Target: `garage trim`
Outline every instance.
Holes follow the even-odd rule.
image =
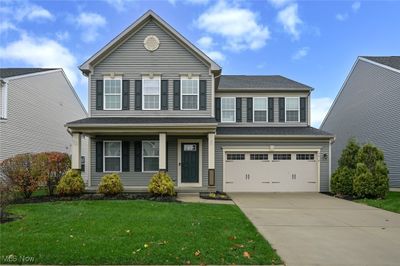
[[[248,146],[244,148],[236,147],[222,147],[223,153],[223,177],[222,190],[225,191],[226,169],[226,160],[225,160],[227,151],[228,152],[282,152],[316,152],[317,154],[317,182],[318,192],[320,192],[320,152],[321,148],[300,148],[298,147],[294,148],[282,147],[278,147],[271,145],[271,147],[259,147],[249,148]]]

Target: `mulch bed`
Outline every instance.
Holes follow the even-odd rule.
[[[347,200],[349,201],[353,201],[359,199],[359,198],[353,196],[343,195],[336,195],[330,192],[321,192],[321,194],[324,194],[329,196],[334,197],[341,199]]]
[[[200,198],[204,199],[213,200],[231,200],[231,199],[227,194],[223,192],[218,191],[216,192],[201,192],[200,194]]]

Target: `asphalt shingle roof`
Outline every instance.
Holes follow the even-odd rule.
[[[309,86],[279,75],[221,75],[218,90],[234,90],[243,89],[266,90],[286,90],[288,89],[293,90],[308,90],[313,89]]]
[[[185,118],[173,117],[91,117],[85,118],[67,123],[67,125],[81,125],[112,124],[159,124],[166,123],[164,124],[175,123],[217,123],[214,118],[203,118],[189,117]]]
[[[302,135],[307,136],[333,136],[333,134],[311,127],[217,127],[217,135],[283,135],[288,136],[293,135],[298,136]]]
[[[390,67],[400,70],[400,56],[362,56],[362,58],[364,58]]]
[[[30,74],[40,72],[48,71],[57,69],[59,68],[0,68],[0,78],[5,78],[22,75]]]

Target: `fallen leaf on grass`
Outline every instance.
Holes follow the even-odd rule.
[[[243,257],[250,259],[250,253],[246,251],[244,252],[243,253]]]
[[[242,244],[234,244],[235,247],[240,248],[244,248],[244,245]]]
[[[196,256],[200,256],[201,253],[200,250],[198,250],[193,254]]]
[[[232,240],[236,240],[236,236],[231,236],[227,239]]]
[[[148,248],[150,246],[148,244],[144,244],[144,248]]]

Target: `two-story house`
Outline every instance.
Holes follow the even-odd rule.
[[[73,168],[79,168],[79,140],[82,133],[90,138],[89,173],[89,188],[96,189],[104,173],[118,172],[125,187],[132,190],[144,190],[156,171],[167,171],[175,182],[178,191],[199,191],[216,190],[229,192],[238,191],[254,192],[283,191],[329,191],[330,161],[330,146],[334,137],[329,133],[310,127],[310,94],[313,88],[281,76],[240,76],[221,75],[221,67],[202,52],[152,11],[148,11],[135,22],[79,67],[89,80],[89,118],[71,122],[67,126],[73,137]]]

